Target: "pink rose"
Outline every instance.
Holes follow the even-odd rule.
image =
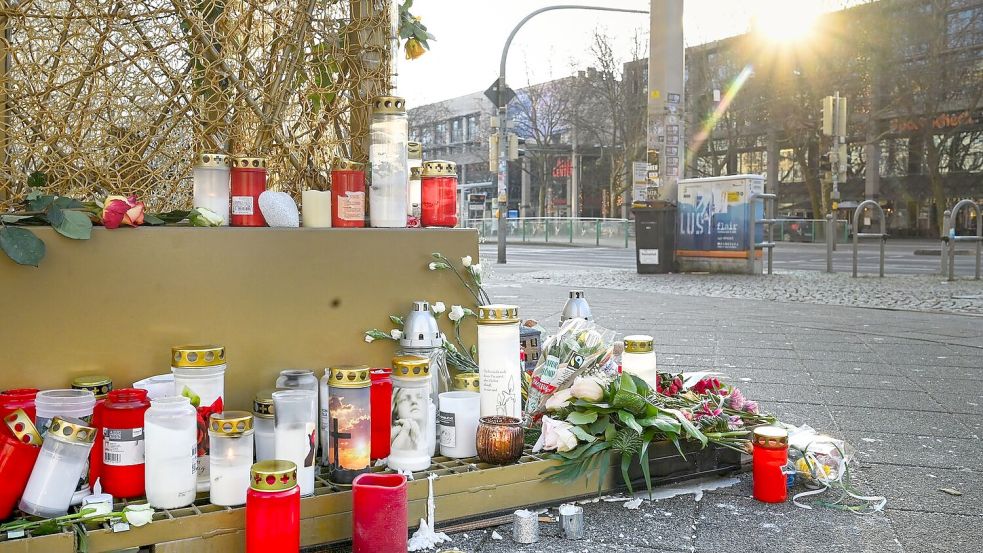
[[[102,220],[104,227],[111,229],[117,228],[122,224],[134,227],[141,225],[144,221],[144,216],[145,206],[143,202],[138,201],[134,194],[129,197],[117,196],[107,196],[102,215]]]

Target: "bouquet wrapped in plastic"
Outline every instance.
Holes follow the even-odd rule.
[[[542,412],[545,401],[556,392],[569,387],[577,376],[588,374],[605,378],[610,380],[617,376],[617,364],[615,360],[613,344],[615,333],[583,319],[570,319],[563,324],[555,335],[549,337],[542,345],[542,353],[532,374],[525,409],[527,416],[534,419]]]

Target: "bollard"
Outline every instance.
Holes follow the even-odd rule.
[[[941,273],[944,278],[948,277],[949,233],[949,224],[952,211],[950,210],[945,210],[943,217],[943,230],[940,238],[941,246],[940,254],[941,262]]]
[[[826,273],[833,273],[833,255],[835,239],[835,224],[834,215],[830,214],[826,214],[826,233],[827,255],[827,262]]]

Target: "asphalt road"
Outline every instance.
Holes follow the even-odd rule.
[[[634,249],[596,248],[509,244],[507,252],[508,267],[497,266],[495,270],[518,271],[539,269],[548,263],[553,269],[596,267],[632,269],[636,267]],[[938,241],[897,241],[886,245],[885,264],[885,274],[904,274],[913,275],[940,274],[940,256],[914,255],[915,250],[938,249]],[[775,250],[774,267],[778,270],[826,271],[826,244],[779,243]],[[877,273],[879,264],[878,246],[876,242],[860,243],[859,254],[859,271],[863,273]],[[839,245],[834,255],[834,272],[852,272],[852,245]],[[971,277],[975,269],[975,255],[956,255],[956,276]],[[496,260],[496,246],[492,243],[480,245],[481,257],[487,263]],[[961,244],[958,249],[970,254],[975,254],[974,244]]]

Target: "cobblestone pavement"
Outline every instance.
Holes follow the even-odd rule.
[[[866,275],[855,278],[843,273],[828,274],[811,271],[784,271],[768,276],[691,274],[639,275],[633,270],[615,269],[565,270],[518,270],[507,268],[494,273],[497,281],[521,284],[530,283],[545,283],[570,287],[597,288],[705,297],[754,299],[776,302],[794,302],[889,309],[983,315],[983,282],[965,279],[949,282],[937,276],[889,276],[882,278]]]

